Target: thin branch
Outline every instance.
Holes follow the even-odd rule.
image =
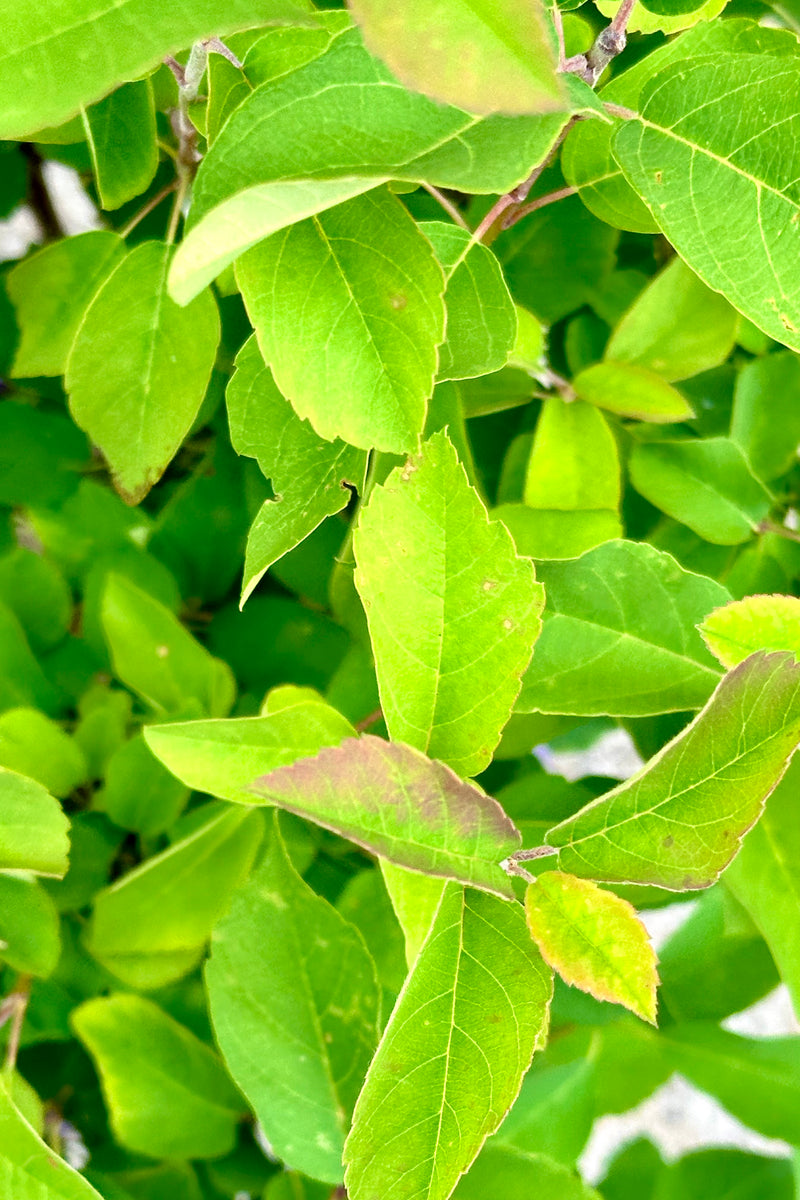
[[[31,975],[19,974],[13,991],[7,998],[8,1002],[13,1000],[13,1010],[10,1015],[10,1026],[4,1065],[4,1070],[8,1073],[13,1072],[16,1064],[24,1020],[30,996]]]
[[[20,150],[28,162],[28,201],[36,216],[45,239],[47,242],[63,238],[65,232],[52,201],[43,173],[43,159],[37,148],[29,143],[21,143]]]
[[[536,166],[524,181],[499,198],[486,215],[476,229],[471,240],[472,243],[487,240],[487,235],[498,223],[498,232],[505,227],[501,220],[509,209],[523,204],[527,199],[530,191],[536,182],[555,157],[561,145],[577,119],[573,117],[568,120],[553,144],[550,151],[540,164]]]
[[[382,708],[378,707],[355,725],[356,732],[363,732],[379,721],[383,716]]]
[[[440,205],[451,217],[453,221],[468,231],[469,227],[463,215],[454,203],[437,188],[432,185],[423,182],[421,185]]]
[[[791,529],[784,525],[774,523],[768,520],[764,520],[757,525],[756,532],[761,533],[772,533],[795,542],[800,542],[800,532]]]
[[[594,84],[611,61],[624,50],[627,40],[627,25],[637,0],[622,0],[617,12],[609,25],[597,37],[593,45],[586,55],[588,66],[592,76],[590,83]]]
[[[128,223],[119,233],[122,238],[127,238],[140,222],[146,217],[170,194],[175,191],[178,185],[177,181],[173,181],[163,188],[146,203],[143,207]]]
[[[537,198],[515,211],[508,213],[501,221],[501,229],[505,230],[510,228],[523,218],[531,213],[576,193],[578,189],[572,186],[567,186]]]

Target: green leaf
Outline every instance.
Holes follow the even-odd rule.
[[[342,1152],[350,1115],[378,1039],[380,994],[375,967],[359,932],[299,877],[288,859],[276,819],[260,868],[235,895],[230,910],[214,931],[211,957],[205,972],[215,1033],[232,1075],[249,1100],[274,1152],[290,1167],[335,1184],[342,1180]]]
[[[583,715],[641,716],[700,707],[719,681],[719,670],[694,628],[712,609],[729,599],[725,588],[714,580],[685,571],[671,556],[646,544],[614,539],[572,561],[540,564],[539,569],[547,597],[543,630],[524,680],[516,711],[562,712]]]
[[[69,840],[68,835],[69,822],[57,800],[41,785],[12,771],[0,768],[0,870],[24,870],[60,878],[66,873],[68,865]]]
[[[594,217],[576,197],[569,197],[556,204],[546,206],[498,237],[495,247],[511,292],[515,299],[546,323],[553,324],[571,312],[590,302],[597,289],[615,267],[618,232]],[[590,120],[587,124],[602,124]]]
[[[265,501],[257,514],[249,535],[244,572],[242,599],[243,605],[266,571],[277,560],[305,539],[324,519],[346,507],[351,495],[346,483],[363,491],[367,454],[341,441],[324,441],[306,421],[301,420],[276,386],[270,368],[266,367],[254,335],[244,345],[236,358],[236,370],[226,392],[231,441],[237,453],[254,457],[273,488],[275,499]]]
[[[369,734],[285,767],[278,768],[254,782],[254,792],[286,810],[323,826],[400,866],[442,879],[454,879],[509,899],[514,895],[509,881],[498,864],[510,851],[519,847],[520,835],[496,802],[475,787],[460,780],[450,768],[401,743],[388,743]]]
[[[124,241],[116,234],[103,229],[52,242],[17,264],[6,277],[6,285],[15,310],[21,336],[12,367],[12,376],[19,377],[54,376],[63,374],[72,343],[85,311],[102,283],[121,260],[124,253]]]
[[[176,252],[169,276],[169,293],[178,304],[187,304],[208,284],[241,255],[274,233],[370,191],[388,181],[385,175],[352,178],[280,180],[251,186],[227,198],[190,229]]]
[[[406,964],[412,967],[426,938],[440,903],[445,884],[439,879],[422,875],[398,866],[383,858],[380,863],[381,872],[396,916],[404,935]]]
[[[255,778],[276,768],[313,755],[326,746],[333,746],[355,733],[349,722],[334,709],[319,699],[300,699],[292,705],[258,717],[150,725],[144,731],[146,743],[167,768],[190,788],[241,804],[252,805],[261,802],[250,787]]]
[[[225,0],[200,0],[188,9],[182,6],[161,7],[148,0],[121,0],[103,14],[91,0],[73,0],[68,9],[43,7],[30,0],[19,3],[3,0],[0,15],[5,34],[0,63],[0,138],[16,139],[47,126],[58,124],[79,111],[81,106],[99,99],[117,83],[138,77],[159,64],[164,56],[213,34],[220,36],[259,23],[287,23],[310,18],[310,6],[303,0]]]
[[[747,1038],[726,1031],[713,1024],[696,1023],[673,1027],[662,1032],[663,1053],[673,1069],[679,1071],[698,1087],[716,1097],[731,1113],[745,1124],[768,1137],[781,1138],[796,1144],[800,1138],[800,1039],[793,1037]]]
[[[703,895],[685,923],[671,936],[659,952],[661,983],[659,993],[660,1006],[675,1021],[700,1020],[718,1020],[748,1008],[781,982],[768,947],[744,909],[724,886],[717,885]],[[773,800],[787,784],[783,780],[768,801],[765,813],[745,839],[740,853],[725,873],[724,881],[727,886],[732,873],[763,826]],[[786,779],[791,777],[791,764]]]
[[[104,631],[117,675],[159,713],[178,713],[195,703],[211,716],[222,716],[231,708],[235,693],[233,675],[227,663],[212,657],[166,607],[121,576],[110,574],[104,591],[101,612]]]
[[[650,207],[660,227],[682,258],[713,290],[719,291],[759,328],[777,340],[800,350],[800,297],[794,273],[800,244],[800,199],[793,164],[797,92],[800,87],[800,64],[789,56],[722,54],[665,68],[644,86],[639,102],[640,116],[621,125],[613,150],[628,179]],[[741,105],[742,89],[747,90],[748,104],[744,110]],[[687,113],[686,96],[692,96],[692,107]]]
[[[793,1178],[792,1163],[787,1159],[758,1155],[733,1149],[707,1149],[688,1155],[666,1168],[660,1178],[657,1194],[658,1200],[705,1200],[711,1194],[718,1200],[793,1200],[796,1193]],[[636,1192],[637,1200],[641,1198],[641,1192]],[[617,1200],[611,1195],[607,1200]]]
[[[124,1148],[158,1158],[215,1158],[232,1150],[242,1104],[217,1056],[191,1032],[150,1001],[135,995],[118,994],[86,1001],[72,1013],[71,1023],[97,1066],[115,1137]]]
[[[721,545],[734,545],[748,540],[771,509],[772,496],[754,476],[742,452],[734,442],[724,437],[702,439],[643,443],[635,446],[629,462],[630,480],[637,491],[663,512],[686,525],[706,541]]]
[[[237,278],[266,363],[271,367],[279,390],[324,439],[340,437],[356,446],[398,452],[416,450],[438,364],[436,350],[444,335],[443,275],[430,246],[398,199],[387,190],[376,190],[275,235],[246,254],[237,264]]]
[[[540,629],[543,589],[536,582],[532,563],[519,558],[503,525],[490,519],[469,482],[446,433],[438,433],[426,442],[422,455],[395,469],[362,512],[355,535],[356,583],[366,611],[375,658],[383,712],[392,738],[410,743],[468,777],[487,767],[519,690],[519,682]]]
[[[7,1076],[3,1073],[0,1077],[0,1188],[3,1194],[12,1200],[102,1200],[99,1193],[61,1158],[54,1154],[52,1147],[46,1144],[14,1104],[8,1091],[9,1083]]]
[[[183,839],[149,859],[97,894],[85,943],[93,956],[115,975],[133,988],[152,990],[182,977],[198,964],[212,928],[227,907],[232,893],[249,873],[263,830],[259,816],[244,809],[225,807]]]
[[[676,422],[688,419],[694,415],[691,407],[681,393],[649,368],[627,362],[605,361],[590,366],[579,372],[573,380],[573,388],[579,399],[620,415],[652,422]]]
[[[565,144],[561,162],[567,182],[579,188],[581,200],[597,217],[620,229],[644,233],[657,233],[658,225],[649,209],[627,181],[612,153],[612,145],[619,125],[609,126],[597,121],[580,122],[571,132]],[[796,54],[796,39],[790,31],[764,28],[751,19],[727,18],[723,21],[710,20],[707,13],[699,24],[648,53],[631,67],[615,76],[599,92],[599,99],[635,109],[643,86],[652,76],[669,64],[705,54],[735,51],[776,54]]]
[[[162,243],[146,242],[129,251],[96,293],[77,332],[66,368],[66,383],[73,418],[105,455],[119,492],[130,504],[138,503],[161,476],[192,425],[204,396],[214,363],[219,336],[219,322],[215,300],[205,292],[186,309],[179,308],[166,294],[166,277],[173,249]]]
[[[792,353],[784,352],[757,359],[745,365],[737,376],[730,435],[743,451],[755,475],[762,480],[770,481],[786,473],[797,462],[797,448],[800,443],[800,359]]]
[[[656,373],[669,381],[681,380],[711,369],[726,360],[733,348],[739,316],[723,297],[712,291],[678,258],[674,258],[637,297],[614,331],[605,352],[605,358],[611,361],[636,365]]]
[[[364,47],[357,30],[338,28],[326,53],[266,86],[258,87],[234,111],[198,170],[187,236],[176,256],[171,276],[172,295],[185,303],[232,259],[266,235],[391,179],[428,182],[443,187],[484,194],[506,191],[526,178],[532,166],[547,157],[569,114],[523,117],[480,117],[407,91]]]
[[[786,595],[754,595],[728,604],[710,613],[699,627],[704,640],[711,651],[726,669],[735,666],[755,651],[789,650],[798,658],[800,654],[800,599]]]
[[[170,828],[183,810],[189,798],[189,790],[162,766],[139,733],[120,746],[110,757],[106,766],[104,786],[96,796],[95,803],[120,828],[134,831],[146,838],[152,838]]]
[[[71,590],[56,565],[40,553],[18,546],[0,559],[0,600],[11,608],[23,626],[32,648],[38,654],[53,648],[67,635],[73,614],[73,607]]]
[[[656,1016],[657,960],[645,929],[629,902],[591,882],[559,871],[547,871],[528,885],[525,896],[525,908],[528,927],[546,962],[558,972],[566,983],[577,987],[598,999],[621,1004],[654,1025]]]
[[[595,1063],[591,1053],[584,1058],[558,1065],[548,1065],[547,1056],[536,1060],[523,1081],[520,1093],[510,1112],[490,1144],[508,1146],[530,1154],[541,1154],[560,1163],[575,1164],[588,1139],[594,1119]]]
[[[347,1191],[352,1200],[362,1200],[391,1193],[399,1200],[425,1195],[430,1200],[445,1200],[477,1154],[486,1137],[496,1129],[515,1098],[532,1056],[545,1040],[553,977],[530,940],[520,908],[452,885],[445,890],[434,924],[409,976],[373,1060],[357,1105],[345,1152]]]
[[[19,972],[45,978],[53,973],[60,954],[59,916],[53,900],[34,878],[17,875],[0,874],[0,960]]]
[[[431,221],[420,223],[419,228],[431,242],[446,279],[445,304],[447,314],[446,337],[439,353],[438,380],[470,378],[498,370],[505,365],[514,346],[517,333],[517,314],[499,264],[491,250],[479,243],[472,243],[469,231],[451,223]]]
[[[481,1153],[474,1165],[458,1185],[453,1195],[454,1200],[485,1200],[490,1196],[501,1196],[506,1200],[524,1200],[529,1197],[543,1200],[600,1200],[599,1194],[570,1169],[542,1154],[527,1152],[514,1147],[489,1144]]]
[[[800,1014],[800,826],[797,821],[797,789],[800,778],[800,759],[794,758],[786,774],[769,798],[762,818],[746,838],[740,853],[725,873],[724,883],[750,915],[766,941],[783,980],[789,988],[796,1012]]]
[[[547,833],[546,842],[559,850],[559,867],[581,877],[610,882],[651,883],[674,891],[708,887],[736,854],[744,834],[759,819],[767,796],[779,781],[800,738],[800,668],[789,654],[755,654],[725,676],[703,710],[686,729],[666,745],[640,772]]]
[[[563,104],[561,85],[556,72],[552,42],[542,6],[521,0],[446,0],[433,6],[422,0],[407,0],[400,9],[389,0],[350,0],[349,6],[362,29],[367,47],[386,62],[393,74],[409,88],[476,113],[537,113],[558,110]]]
[[[83,122],[102,208],[106,210],[117,209],[146,190],[155,176],[159,159],[153,91],[150,79],[124,84],[99,103],[83,111]]]
[[[34,779],[55,796],[65,798],[80,784],[87,781],[88,775],[87,763],[77,742],[58,725],[36,709],[30,708],[10,709],[0,716],[0,766]]]
[[[520,553],[536,558],[571,558],[604,541],[621,536],[622,531],[618,514],[620,494],[619,458],[615,439],[603,415],[594,405],[581,401],[567,403],[556,397],[549,397],[543,404],[525,474],[523,504],[501,504],[492,514],[508,526]]]

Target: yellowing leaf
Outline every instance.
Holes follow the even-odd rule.
[[[699,627],[707,646],[726,668],[734,667],[757,650],[771,651],[786,650],[800,658],[800,599],[787,595],[752,595],[716,609],[708,615]]]
[[[600,888],[592,882],[558,871],[546,871],[528,886],[524,900],[529,928],[545,959],[566,981],[599,999],[621,1004],[655,1025],[657,975],[656,958],[647,934],[632,905],[613,893]]]

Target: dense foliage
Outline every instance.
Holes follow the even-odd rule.
[[[529,0],[352,0],[348,11],[299,0],[0,0],[0,216],[28,201],[45,244],[4,270],[0,304],[0,894],[0,1196],[15,1200],[448,1200],[724,1200],[788,1200],[796,1194],[790,1146],[800,1145],[800,1039],[742,1037],[723,1023],[784,982],[800,1012],[800,765],[788,765],[800,738],[800,466],[800,13],[795,0],[597,0],[549,9]],[[635,1106],[677,1071],[757,1133],[786,1142],[782,1158],[708,1149],[667,1165],[647,1140],[622,1150],[594,1191],[576,1168],[596,1118]],[[74,167],[101,214],[101,228],[65,237],[52,192],[53,163]],[[610,735],[641,755],[642,769],[624,779],[558,773],[565,754],[607,744]],[[692,914],[656,957],[638,912],[692,897]]]

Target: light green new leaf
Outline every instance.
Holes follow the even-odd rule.
[[[517,333],[516,310],[498,262],[491,250],[479,243],[470,244],[470,232],[450,222],[423,222],[418,226],[432,244],[446,277],[445,305],[447,314],[446,337],[439,353],[439,381],[476,377],[498,370],[505,365],[514,346]]]
[[[177,713],[194,703],[211,716],[223,716],[230,710],[235,694],[235,683],[228,663],[214,657],[194,638],[167,607],[120,575],[110,574],[107,580],[102,600],[101,615],[104,633],[118,677],[160,713]]]
[[[738,314],[723,297],[710,289],[676,256],[637,297],[614,331],[605,351],[605,359],[616,362],[637,365],[656,373],[669,381],[685,379],[717,366],[727,358],[733,347],[739,320]]]
[[[396,916],[404,936],[406,963],[410,970],[413,965],[429,931],[440,902],[446,884],[440,879],[419,874],[382,859],[380,863],[381,872]]]
[[[282,180],[254,185],[234,194],[221,203],[197,224],[191,227],[176,251],[169,277],[169,293],[178,304],[187,304],[238,257],[274,233],[371,190],[388,181],[385,175],[312,180]]]
[[[797,449],[800,442],[800,357],[790,352],[783,352],[756,359],[746,364],[737,376],[730,435],[743,451],[755,475],[765,481],[770,481],[786,473],[797,461]]]
[[[257,872],[235,895],[229,912],[215,929],[206,976],[211,1014],[217,1039],[232,1075],[249,1100],[273,1151],[291,1168],[334,1184],[342,1180],[342,1152],[349,1119],[378,1039],[380,994],[375,967],[358,930],[301,879],[288,859],[276,819],[267,849]]]
[[[145,191],[155,176],[159,159],[153,89],[149,79],[124,84],[98,103],[83,111],[83,122],[102,208],[106,210],[116,209]]]
[[[657,960],[645,928],[628,902],[591,882],[559,871],[546,871],[526,887],[525,908],[528,927],[544,958],[567,983],[589,993],[597,999],[621,1004],[652,1024],[656,1023]]]
[[[13,771],[0,768],[0,870],[23,870],[60,878],[66,873],[68,866],[69,839],[68,834],[69,822],[57,800],[40,784]]]
[[[199,409],[210,378],[220,334],[218,311],[210,292],[201,293],[188,308],[182,309],[166,294],[166,279],[173,248],[158,242],[145,242],[127,253],[96,293],[77,331],[66,367],[66,384],[73,418],[105,454],[119,493],[131,504],[138,503],[162,474],[188,432]]]
[[[0,138],[17,139],[45,127],[60,124],[83,106],[101,98],[117,83],[136,78],[159,64],[163,57],[210,35],[221,36],[253,25],[310,20],[311,6],[304,0],[193,0],[192,4],[172,3],[166,6],[147,0],[120,0],[105,10],[96,0],[70,0],[70,4],[40,4],[35,0],[1,0],[0,21],[4,34],[0,63]]]
[[[13,377],[55,376],[63,373],[76,332],[87,308],[101,284],[124,256],[124,243],[118,235],[106,230],[97,230],[53,242],[17,264],[8,274],[6,283],[21,334],[11,371]]]
[[[796,1014],[800,1015],[800,823],[797,819],[797,800],[800,781],[800,759],[795,757],[783,779],[769,798],[763,816],[745,840],[742,849],[724,875],[725,884],[751,916],[767,943],[783,980],[790,990]]]
[[[5,1074],[0,1074],[0,1194],[6,1200],[102,1200],[101,1195],[46,1144],[15,1105],[8,1091],[9,1081]]]
[[[697,1023],[671,1027],[663,1031],[660,1039],[664,1056],[672,1068],[679,1071],[698,1087],[714,1096],[740,1121],[768,1137],[780,1138],[795,1144],[800,1141],[800,1040],[796,1037],[769,1037],[747,1038],[724,1030],[713,1024]]]
[[[714,544],[733,545],[746,541],[769,512],[772,502],[771,494],[753,475],[743,453],[733,441],[724,437],[679,441],[647,442],[636,446],[629,461],[630,480],[637,491],[663,512],[686,525],[704,539]]]
[[[105,783],[95,797],[94,806],[106,813],[115,826],[139,833],[144,838],[151,839],[164,832],[172,826],[185,807],[189,798],[189,790],[156,759],[139,732],[125,742],[112,753],[105,767]]]
[[[719,681],[720,671],[694,627],[713,609],[729,601],[727,590],[716,581],[684,570],[671,556],[645,543],[613,540],[571,561],[539,564],[546,595],[543,630],[524,680],[516,711],[536,711],[585,715],[642,716],[696,708],[703,704]]]
[[[406,0],[399,6],[391,0],[349,0],[349,7],[361,27],[367,47],[385,61],[395,76],[411,89],[476,113],[541,113],[562,108],[563,96],[543,7],[528,0],[424,0]]]
[[[253,805],[261,802],[250,787],[255,778],[276,768],[313,755],[326,746],[336,745],[344,739],[355,735],[354,729],[344,717],[320,699],[300,699],[295,705],[257,717],[151,725],[144,729],[145,739],[153,752],[170,771],[192,789],[241,804]]]
[[[38,881],[31,876],[0,873],[0,961],[22,973],[44,978],[52,974],[58,961],[60,950],[59,915],[54,902]]]
[[[184,303],[239,254],[264,236],[391,179],[420,181],[480,194],[504,191],[525,179],[533,164],[544,160],[568,118],[568,113],[528,117],[479,117],[408,91],[366,50],[357,30],[338,28],[327,51],[301,67],[253,91],[231,115],[199,169],[193,192],[188,234],[175,257],[170,284],[174,297]]]
[[[217,1158],[233,1149],[242,1103],[218,1058],[203,1042],[152,1002],[136,995],[118,994],[89,1000],[71,1014],[73,1028],[93,1059],[98,1070],[114,1136],[127,1149],[157,1158]]]
[[[520,908],[450,884],[444,892],[434,923],[403,989],[371,1065],[354,1114],[353,1127],[345,1147],[346,1185],[350,1200],[364,1200],[391,1195],[396,1200],[424,1196],[429,1200],[446,1200],[490,1133],[498,1127],[516,1096],[533,1054],[545,1041],[553,977],[530,939]]]
[[[276,234],[248,252],[237,264],[237,278],[264,357],[281,392],[324,439],[340,438],[354,445],[398,453],[417,450],[437,367],[437,348],[444,335],[444,278],[430,245],[399,200],[386,189],[378,189]]]
[[[512,1146],[500,1146],[490,1142],[481,1153],[474,1165],[458,1185],[453,1195],[453,1200],[486,1200],[490,1197],[500,1197],[504,1200],[567,1200],[600,1200],[599,1194],[581,1179],[576,1172],[542,1154],[524,1151]]]
[[[275,384],[271,370],[265,366],[256,338],[252,335],[238,353],[235,372],[227,388],[226,397],[232,445],[237,453],[254,457],[273,488],[275,499],[265,501],[257,514],[249,535],[245,563],[242,599],[243,605],[267,569],[278,559],[304,540],[325,518],[345,508],[351,496],[346,483],[363,490],[367,454],[341,441],[324,441],[306,421],[301,420]]]
[[[754,654],[724,677],[706,706],[686,729],[659,751],[640,772],[548,832],[545,842],[559,850],[559,867],[580,877],[602,881],[651,884],[677,891],[710,886],[737,853],[743,836],[760,817],[765,800],[782,776],[800,737],[800,667],[789,653]]]
[[[503,524],[490,521],[481,500],[470,486],[445,431],[426,441],[422,455],[395,469],[383,486],[374,490],[354,536],[357,587],[365,607],[375,659],[383,713],[392,738],[412,744],[467,777],[486,768],[511,711],[539,629],[544,596],[531,562],[519,558]]]
[[[97,894],[86,940],[88,949],[106,968],[133,988],[148,989],[159,987],[182,977],[199,963],[212,928],[227,907],[232,893],[248,875],[263,832],[260,816],[245,809],[225,807],[188,836],[149,859]]]
[[[593,405],[583,401],[565,402],[556,396],[545,401],[538,421],[524,482],[524,506],[519,512],[516,505],[503,506],[498,514],[505,521],[507,517],[519,550],[539,559],[573,557],[601,542],[622,535],[618,512],[620,493],[619,458],[615,439],[602,413]],[[524,509],[534,510],[533,515],[525,519]]]
[[[369,734],[273,771],[253,782],[254,791],[278,806],[329,829],[400,866],[442,879],[453,879],[506,898],[513,897],[512,885],[498,863],[521,844],[520,834],[496,802],[474,786],[460,780],[450,768],[401,743],[389,743]]]
[[[800,284],[796,268],[800,245],[800,192],[794,158],[798,119],[797,95],[800,90],[800,66],[795,55],[720,54],[668,66],[645,85],[639,100],[639,118],[623,122],[614,144],[614,153],[627,177],[648,205],[663,232],[687,264],[714,290],[719,291],[760,329],[795,349],[800,349]]]
[[[681,393],[652,370],[642,366],[625,362],[605,361],[590,366],[579,372],[573,381],[573,388],[579,399],[623,416],[637,418],[644,421],[664,423],[683,421],[693,416],[693,410]]]
[[[733,667],[755,651],[787,650],[800,658],[800,599],[787,595],[752,595],[725,605],[709,614],[699,627],[704,640],[711,651],[726,668]]]

